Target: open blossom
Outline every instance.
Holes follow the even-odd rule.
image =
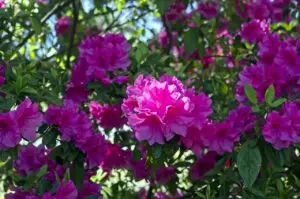
[[[265,4],[259,1],[255,2],[249,5],[248,9],[249,15],[252,19],[257,19],[262,20],[268,18],[270,14],[270,11],[268,5]]]
[[[124,168],[128,167],[128,159],[131,158],[128,153],[127,151],[122,150],[120,146],[116,144],[107,143],[106,146],[106,150],[104,155],[103,153],[104,159],[101,165],[101,167],[106,171],[110,171],[113,169]]]
[[[15,113],[15,118],[14,118],[17,122],[18,128],[23,138],[24,138],[28,140],[34,140],[36,136],[36,128],[42,123],[43,119],[43,115],[39,112],[37,104],[33,104],[30,99],[25,99],[17,108],[16,112]]]
[[[228,123],[232,125],[233,129],[239,132],[240,133],[245,132],[249,132],[253,129],[256,118],[256,117],[252,112],[251,108],[247,106],[241,105],[234,110],[229,112],[229,114],[226,120]]]
[[[86,60],[86,61],[89,66],[87,72],[92,78],[101,82],[105,84],[110,84],[112,80],[109,80],[108,73],[113,73],[118,70],[128,71],[127,70],[130,64],[129,56],[130,46],[127,41],[122,35],[116,34],[107,34],[104,36],[96,35],[87,37],[86,39],[82,41],[79,47],[80,57]]]
[[[19,143],[22,137],[28,140],[33,140],[36,136],[36,129],[42,122],[42,114],[38,110],[38,106],[32,103],[29,99],[25,99],[17,108],[15,111],[0,114],[0,149],[6,149],[14,147]]]
[[[216,162],[216,158],[217,154],[214,152],[208,152],[208,153],[198,159],[191,168],[189,175],[192,180],[199,180],[203,179],[204,175],[208,172],[215,167]]]
[[[55,26],[55,28],[57,36],[61,36],[65,34],[68,30],[70,26],[70,18],[68,16],[64,16],[60,18],[59,18],[56,23]]]
[[[250,43],[254,43],[262,40],[264,36],[265,36],[267,31],[267,27],[266,22],[262,22],[255,20],[253,20],[247,23],[243,24],[242,25],[241,33],[241,37],[245,40]]]
[[[209,19],[213,18],[217,16],[219,11],[219,4],[218,6],[217,2],[212,1],[210,2],[200,3],[198,6],[198,10],[202,16],[203,16],[208,19]]]
[[[68,181],[66,182],[61,182],[61,183],[58,187],[56,191],[55,198],[60,199],[76,199],[78,195],[78,193],[77,189],[73,183],[72,181]]]
[[[209,151],[214,151],[218,153],[219,154],[223,154],[227,152],[232,152],[233,150],[234,142],[238,141],[240,137],[240,133],[233,129],[231,125],[226,122],[220,122],[222,123],[210,124],[206,125],[202,130],[205,136],[203,136],[203,142],[206,147],[208,147]]]
[[[106,152],[106,148],[105,141],[103,135],[99,134],[95,134],[91,136],[86,140],[86,142],[79,148],[86,154],[86,158],[89,168],[93,168],[101,165],[102,161],[104,160],[104,156]]]
[[[32,173],[39,171],[41,167],[45,165],[47,162],[46,150],[42,146],[36,147],[32,145],[27,145],[22,148],[18,155],[18,159],[15,161],[15,165],[14,165],[17,171],[20,175],[27,176],[31,174]]]
[[[88,117],[84,112],[80,111],[78,105],[71,101],[66,99],[64,107],[60,107],[50,106],[49,107],[45,115],[45,122],[51,125],[56,125],[61,133],[61,139],[64,141],[74,141],[76,146],[79,147],[92,135],[92,125]]]
[[[281,111],[280,112],[274,111],[270,113],[269,113],[267,118],[266,123],[263,128],[262,134],[263,134],[265,140],[273,145],[274,148],[279,150],[283,148],[287,148],[293,144],[295,143],[299,143],[300,141],[300,121],[299,123],[300,115],[300,110],[297,105],[291,102],[289,102],[284,104]]]
[[[171,167],[162,167],[158,169],[155,174],[155,182],[159,184],[167,184],[169,181],[174,180],[175,180],[176,176],[176,169]]]
[[[90,112],[93,117],[101,127],[106,128],[104,129],[120,128],[124,125],[126,121],[124,117],[122,116],[122,112],[120,106],[114,105],[108,105],[106,104],[102,105],[94,101],[89,104],[89,108]]]
[[[201,129],[194,126],[187,128],[187,133],[185,137],[181,137],[181,140],[186,148],[191,149],[197,156],[201,156],[203,150],[205,147],[202,138],[203,135],[201,134],[206,133]]]
[[[168,76],[162,76],[158,81],[149,76],[144,78],[141,74],[136,80],[133,86],[129,86],[127,89],[128,98],[123,101],[122,109],[128,119],[128,123],[133,129],[135,133],[135,137],[140,141],[147,140],[151,145],[155,143],[163,144],[167,139],[167,141],[171,139],[177,134],[183,136],[185,136],[188,127],[193,125],[198,126],[202,125],[207,119],[207,118],[212,112],[210,106],[211,102],[209,98],[203,93],[196,95],[194,89],[186,89],[183,85],[177,78]]]

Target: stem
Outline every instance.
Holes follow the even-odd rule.
[[[74,44],[74,40],[76,32],[77,25],[78,21],[79,12],[76,4],[76,1],[74,1],[72,2],[73,16],[73,22],[72,29],[70,35],[70,39],[68,51],[66,66],[66,68],[71,68],[70,61],[72,53],[72,49]]]

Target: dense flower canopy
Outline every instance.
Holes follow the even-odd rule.
[[[137,198],[171,199],[196,198],[299,198],[300,88],[300,49],[299,0],[151,0],[147,1],[135,0],[128,1],[118,0],[95,1],[64,0],[0,1],[0,73],[0,198],[11,199],[82,199]]]

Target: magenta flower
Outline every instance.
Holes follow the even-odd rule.
[[[151,172],[151,167],[149,167],[146,163],[146,158],[143,157],[142,159],[136,162],[137,161],[131,160],[130,163],[130,170],[132,171],[133,175],[137,181],[144,179],[146,179],[150,176]]]
[[[184,10],[185,12],[185,7],[183,3],[181,2],[174,2],[168,9],[168,11],[166,13],[166,19],[171,22],[177,22],[182,16],[183,18]]]
[[[130,81],[130,77],[128,76],[116,76],[118,77],[114,78],[113,82],[120,85],[126,84]]]
[[[78,199],[82,199],[90,197],[94,196],[92,197],[95,199],[101,199],[100,190],[101,192],[101,186],[98,184],[93,183],[88,180],[85,180],[81,189],[78,195]]]
[[[80,111],[78,106],[72,101],[66,99],[65,106],[61,108],[59,107],[49,106],[49,107],[45,115],[45,122],[51,125],[56,125],[60,132],[62,141],[74,141],[76,146],[80,148],[83,143],[92,135],[92,125],[88,117],[84,112]]]
[[[252,112],[251,108],[247,106],[241,105],[234,110],[229,112],[229,114],[226,120],[227,122],[231,124],[233,129],[234,129],[239,133],[241,134],[243,132],[249,132],[253,129],[256,118],[256,117]]]
[[[217,16],[219,11],[219,5],[217,4],[218,3],[213,1],[211,2],[200,3],[198,6],[198,10],[202,16],[206,18],[207,19],[211,19]]]
[[[263,38],[259,45],[259,49],[258,54],[260,58],[260,61],[264,64],[268,64],[268,65],[273,63],[276,56],[280,47],[284,45],[282,41],[281,43],[279,36],[276,34],[269,34]]]
[[[60,18],[59,18],[56,23],[55,26],[55,28],[57,36],[61,36],[65,34],[68,30],[70,26],[70,18],[68,16],[64,16]]]
[[[5,4],[4,0],[0,0],[0,9],[4,9],[5,8]]]
[[[192,150],[197,156],[201,156],[202,152],[205,147],[203,143],[202,137],[203,131],[200,129],[196,127],[192,126],[187,129],[187,133],[185,137],[181,137],[181,139],[185,147]]]
[[[21,135],[18,131],[18,127],[16,122],[15,119],[15,114],[14,112],[10,112],[8,113],[4,113],[0,114],[0,150],[4,150],[15,147],[21,140]]]
[[[163,30],[159,33],[158,37],[158,41],[162,48],[166,48],[168,47],[170,40],[169,42],[169,37],[166,31],[164,30]],[[176,32],[172,32],[172,39],[171,46],[175,46],[174,45],[177,39],[178,35],[178,33]]]
[[[32,104],[31,100],[29,99],[25,99],[17,108],[16,112],[15,113],[15,118],[13,118],[17,121],[18,127],[18,128],[23,138],[27,139],[28,140],[34,140],[36,137],[36,131],[37,127],[41,125],[43,120],[43,115],[39,112],[37,104]]]
[[[18,158],[15,162],[15,165],[14,165],[17,171],[20,175],[27,176],[35,172],[39,171],[41,167],[47,164],[47,159],[46,152],[45,148],[41,146],[37,147],[36,147],[32,145],[26,145],[28,146],[24,146],[18,154]]]
[[[285,66],[290,72],[291,75],[294,76],[300,76],[300,56],[298,52],[297,53],[297,48],[293,46],[286,46],[284,47],[283,47],[278,50],[278,53],[274,61],[277,65],[281,66]]]
[[[89,168],[93,168],[101,165],[102,161],[104,160],[104,156],[106,152],[106,148],[105,141],[104,137],[100,134],[95,134],[89,137],[89,139],[79,148],[86,154],[86,158]]]
[[[122,112],[120,106],[114,105],[110,105],[112,106],[105,104],[106,105],[102,105],[94,101],[89,104],[89,108],[90,112],[93,117],[97,122],[100,126],[106,129],[119,128],[121,128],[126,122],[125,118],[122,116]]]
[[[69,182],[61,182],[61,183],[58,188],[57,188],[55,197],[58,199],[76,199],[78,195],[77,189],[76,188],[72,181],[67,181]]]
[[[241,134],[231,127],[231,125],[226,122],[221,122],[223,123],[210,124],[206,125],[202,130],[204,135],[202,139],[204,144],[210,151],[214,151],[218,153],[219,154],[223,154],[227,152],[232,152],[233,148],[235,142],[239,141],[240,135]]]
[[[116,34],[108,34],[104,36],[97,35],[88,37],[82,41],[79,47],[80,55],[81,58],[85,59],[89,67],[86,73],[94,79],[99,81],[105,84],[110,84],[112,80],[109,80],[108,73],[113,73],[117,71],[117,70],[121,70],[126,71],[130,64],[129,56],[130,46],[126,40],[122,35]]]
[[[101,165],[101,167],[106,171],[111,171],[112,169],[125,168],[129,166],[128,162],[132,157],[128,153],[127,151],[123,151],[119,145],[115,144],[107,143],[106,146],[106,150],[104,155],[103,153],[104,159]]]
[[[168,76],[162,76],[158,81],[149,76],[145,78],[141,75],[140,75],[135,82],[133,86],[128,86],[127,91],[128,99],[124,100],[122,105],[122,109],[128,119],[128,123],[133,129],[135,133],[135,137],[140,141],[147,140],[151,145],[155,143],[163,144],[165,140],[169,141],[171,139],[177,134],[182,136],[186,135],[187,128],[192,125],[198,126],[204,123],[211,112],[210,106],[211,102],[209,98],[202,93],[196,96],[194,89],[187,90],[177,78]]]
[[[155,182],[159,184],[166,184],[170,181],[175,179],[176,177],[176,169],[171,167],[162,167],[158,169],[155,174]]]
[[[261,22],[256,20],[253,20],[247,23],[243,24],[242,23],[242,27],[240,35],[241,35],[242,39],[243,39],[250,43],[254,43],[262,40],[265,35],[266,35],[267,29],[265,22]]]
[[[249,15],[252,19],[256,19],[261,20],[268,18],[270,14],[270,10],[269,10],[268,6],[260,2],[256,2],[252,3],[249,7],[249,11],[248,9]]]
[[[10,191],[13,191],[13,193],[11,193],[5,194],[5,199],[25,199],[29,198],[29,199],[33,198],[34,199],[39,199],[31,192],[27,192],[19,188],[15,187],[10,187]]]
[[[280,149],[289,147],[293,142],[294,140],[294,135],[292,134],[291,127],[291,122],[288,117],[284,115],[280,115],[278,112],[274,111],[268,115],[267,120],[262,133],[266,141],[272,144],[274,148],[280,150]]]
[[[81,102],[85,101],[88,96],[89,92],[88,94],[87,84],[89,83],[90,79],[91,78],[87,75],[87,71],[89,66],[83,58],[79,58],[79,59],[76,65],[73,66],[72,71],[71,78],[68,85],[65,98],[68,100],[72,100],[75,102]]]
[[[214,152],[209,152],[202,157],[197,160],[191,168],[190,173],[190,178],[193,180],[202,180],[205,174],[215,167],[216,161],[216,157],[218,155]]]

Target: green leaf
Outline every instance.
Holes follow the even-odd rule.
[[[172,1],[173,0],[155,0],[155,2],[160,13],[162,14],[167,11],[168,7],[171,5]]]
[[[84,178],[84,162],[83,155],[79,155],[74,161],[72,165],[70,170],[71,178],[71,179],[77,188],[79,190],[80,190],[83,184]]]
[[[245,93],[248,99],[251,103],[256,104],[258,103],[256,91],[249,85],[247,83],[244,87]]]
[[[201,39],[201,42],[199,42],[198,49],[199,49],[199,53],[200,57],[205,57],[205,45],[203,41]]]
[[[192,53],[197,49],[198,45],[198,30],[194,29],[191,29],[185,33],[184,36],[183,40],[184,42],[184,46],[187,53],[188,54]]]
[[[264,143],[264,151],[265,155],[275,171],[280,171],[284,168],[282,168],[284,163],[281,158],[280,155],[279,151],[276,150],[269,144]]]
[[[49,148],[52,148],[56,146],[56,139],[58,135],[58,132],[56,131],[49,131],[43,136],[42,143],[45,145]]]
[[[41,178],[42,177],[47,173],[48,169],[48,165],[45,165],[42,167],[41,168],[37,174],[36,175],[37,178]]]
[[[275,100],[271,105],[271,107],[275,108],[281,105],[288,100],[285,98],[280,98],[282,99]]]
[[[237,166],[240,174],[244,182],[244,183],[247,187],[251,187],[255,181],[259,173],[261,166],[262,161],[260,152],[257,146],[256,145],[255,141],[251,140],[249,141],[248,141],[243,145],[241,150],[238,154],[237,159]]]
[[[275,89],[273,85],[272,85],[266,90],[265,95],[265,100],[268,105],[272,105],[272,103],[275,97]]]
[[[160,157],[162,153],[162,146],[160,145],[155,145],[153,150],[153,154],[156,159],[160,158]]]
[[[142,42],[140,42],[137,47],[136,51],[135,52],[135,57],[138,63],[139,62],[141,61],[147,56],[148,52],[148,48],[146,44]]]
[[[40,22],[40,20],[39,20],[34,17],[30,17],[30,19],[32,27],[36,34],[42,33],[41,32],[42,28],[42,24]]]

